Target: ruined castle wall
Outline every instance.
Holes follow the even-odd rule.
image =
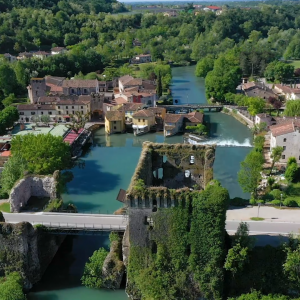
[[[56,187],[57,183],[55,177],[55,176],[28,176],[23,179],[16,183],[16,184],[11,191],[10,196],[10,202],[11,212],[20,212],[22,206],[25,206],[27,202],[31,196],[42,197],[48,197],[51,199],[57,198]]]

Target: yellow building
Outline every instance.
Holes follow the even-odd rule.
[[[123,111],[108,111],[105,116],[105,129],[106,133],[110,134],[117,133],[121,133],[125,131],[125,115]]]
[[[135,135],[140,135],[146,133],[150,131],[152,127],[156,125],[155,119],[155,115],[153,111],[148,109],[143,109],[136,112],[136,113],[132,115],[133,126],[133,130]]]

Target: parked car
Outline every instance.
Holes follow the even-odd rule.
[[[190,158],[190,164],[194,164],[195,162],[195,157],[192,155]]]
[[[186,170],[185,173],[185,177],[188,178],[190,177],[191,172],[188,170]]]

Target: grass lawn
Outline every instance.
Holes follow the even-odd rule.
[[[10,213],[10,203],[6,202],[1,204],[0,205],[0,211],[8,213]]]
[[[300,68],[300,60],[292,60],[288,62],[291,64],[296,68]]]
[[[256,221],[263,221],[264,219],[265,218],[257,217],[252,217],[251,220]]]

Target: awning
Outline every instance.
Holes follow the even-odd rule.
[[[135,129],[143,129],[149,127],[146,125],[133,125],[132,128]]]
[[[64,118],[70,118],[70,116],[66,115],[64,116],[62,117]]]

